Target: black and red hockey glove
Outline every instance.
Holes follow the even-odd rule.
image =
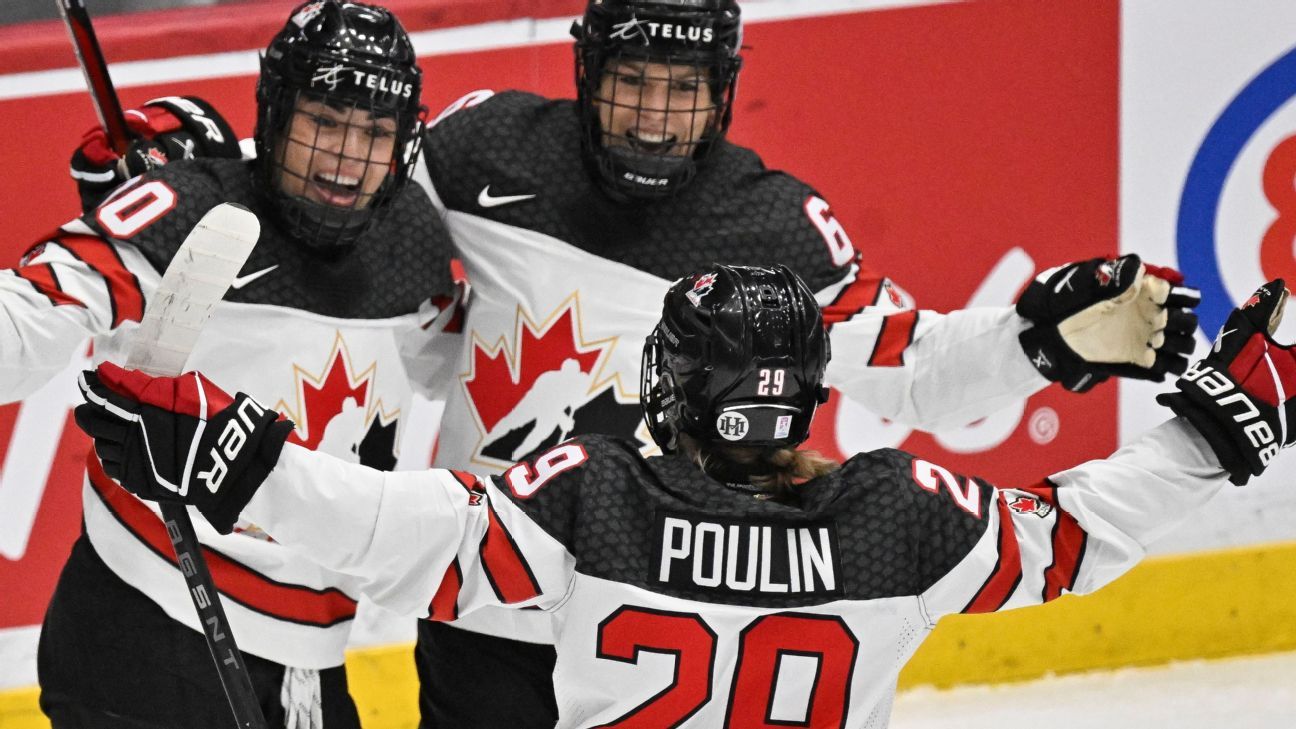
[[[1020,344],[1034,366],[1046,378],[1074,392],[1085,392],[1112,376],[1161,381],[1168,375],[1184,372],[1193,349],[1197,318],[1193,310],[1200,302],[1200,292],[1186,285],[1178,271],[1143,264],[1136,254],[1113,259],[1094,258],[1044,271],[1028,286],[1017,302],[1017,313],[1035,325],[1020,335]]]
[[[77,424],[94,439],[94,447],[106,474],[145,500],[182,502],[196,507],[219,533],[230,533],[241,512],[276,463],[293,425],[244,394],[231,397],[198,373],[191,372],[175,377],[154,377],[105,362],[94,371],[83,371],[79,383],[85,402],[74,410]]]
[[[241,153],[237,137],[227,121],[207,102],[197,97],[165,97],[150,101],[142,107],[125,112],[126,122],[134,138],[125,155],[120,156],[112,149],[102,128],[97,126],[87,132],[71,159],[71,175],[77,184],[83,211],[88,213],[94,210],[110,192],[127,180],[174,160],[207,157],[240,158]]]
[[[1281,450],[1296,441],[1296,348],[1277,344],[1272,337],[1281,320],[1289,293],[1282,278],[1263,285],[1241,306],[1230,314],[1207,357],[1193,364],[1176,382],[1179,392],[1160,394],[1156,400],[1187,419],[1205,437],[1234,484],[1245,485],[1251,476],[1259,476]]]

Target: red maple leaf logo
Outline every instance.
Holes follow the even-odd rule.
[[[892,282],[888,279],[883,279],[883,288],[892,304],[896,307],[901,309],[905,308],[903,299]]]
[[[471,371],[462,378],[468,398],[476,412],[484,432],[489,432],[514,409],[542,374],[560,370],[568,360],[575,360],[581,372],[594,378],[611,346],[598,346],[610,340],[588,343],[581,342],[578,307],[574,300],[569,300],[548,322],[537,325],[520,308],[517,316],[515,342],[513,348],[502,338],[491,348],[474,341]]]
[[[1008,503],[1008,507],[1015,512],[1025,514],[1032,514],[1041,518],[1046,517],[1052,510],[1052,505],[1030,496],[1018,496]]]
[[[372,412],[381,410],[381,403],[369,403],[370,386],[377,364],[372,362],[364,371],[354,373],[345,344],[339,334],[326,364],[320,374],[314,374],[299,365],[293,365],[297,384],[297,404],[295,409],[282,400],[276,405],[276,409],[288,416],[296,424],[296,429],[289,437],[289,441],[313,450],[319,447],[331,422],[345,411],[350,412],[358,408],[363,420],[362,426],[372,419]],[[384,422],[392,420],[399,413],[387,414],[383,413]]]

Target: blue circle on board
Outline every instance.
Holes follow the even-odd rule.
[[[1225,286],[1219,264],[1219,257],[1223,252],[1215,234],[1221,194],[1231,169],[1255,133],[1281,107],[1296,94],[1296,48],[1293,48],[1258,75],[1238,93],[1215,122],[1202,142],[1186,176],[1176,224],[1176,246],[1179,266],[1189,282],[1201,289],[1202,302],[1198,309],[1202,329],[1210,338],[1218,331],[1236,303]]]

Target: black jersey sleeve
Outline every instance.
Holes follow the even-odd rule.
[[[156,271],[162,272],[194,226],[213,207],[227,201],[222,195],[217,179],[208,173],[206,167],[193,161],[186,161],[162,167],[136,178],[111,194],[86,220],[103,238],[132,245],[143,254]]]
[[[597,510],[597,504],[591,505],[586,501],[599,499],[600,484],[607,481],[623,482],[626,476],[618,465],[622,454],[612,439],[600,436],[588,435],[571,439],[527,458],[491,479],[501,494],[556,540],[575,552],[573,544],[579,515]]]
[[[446,108],[426,131],[422,153],[436,197],[445,209],[479,211],[477,196],[486,186],[494,185],[496,194],[508,194],[508,179],[527,166],[525,158],[534,151],[535,115],[546,100],[535,95],[513,91],[494,93],[487,89],[469,93]]]

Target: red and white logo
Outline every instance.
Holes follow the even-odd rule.
[[[701,299],[713,289],[717,276],[714,272],[698,276],[689,292],[686,292],[686,296],[691,303],[696,307],[702,307]]]
[[[165,152],[156,148],[149,148],[146,152],[148,166],[153,169],[166,165],[169,161]]]
[[[1105,287],[1119,280],[1124,263],[1124,259],[1106,260],[1098,266],[1095,271],[1095,276],[1100,286]]]
[[[481,435],[472,455],[474,461],[492,465],[510,465],[530,453],[554,445],[578,433],[595,432],[651,442],[640,432],[641,418],[637,394],[623,387],[621,374],[607,367],[608,359],[617,344],[617,337],[588,341],[582,333],[579,297],[574,294],[542,320],[519,308],[513,336],[488,345],[475,335],[469,371],[460,377]]]
[[[321,12],[324,2],[320,1],[303,6],[290,20],[299,27],[304,27]]]
[[[296,424],[289,441],[310,449],[325,452],[348,461],[386,470],[395,467],[399,408],[389,412],[384,410],[382,400],[373,394],[377,363],[370,363],[360,372],[352,362],[345,343],[339,334],[328,358],[316,370],[294,365],[296,403],[291,405],[281,400],[274,406]]]
[[[1042,518],[1046,517],[1053,511],[1053,506],[1032,496],[1017,496],[1008,501],[1008,508],[1017,513],[1024,514],[1030,514]]]
[[[906,309],[905,301],[895,285],[888,279],[883,279],[882,286],[884,291],[892,305],[899,309]]]

